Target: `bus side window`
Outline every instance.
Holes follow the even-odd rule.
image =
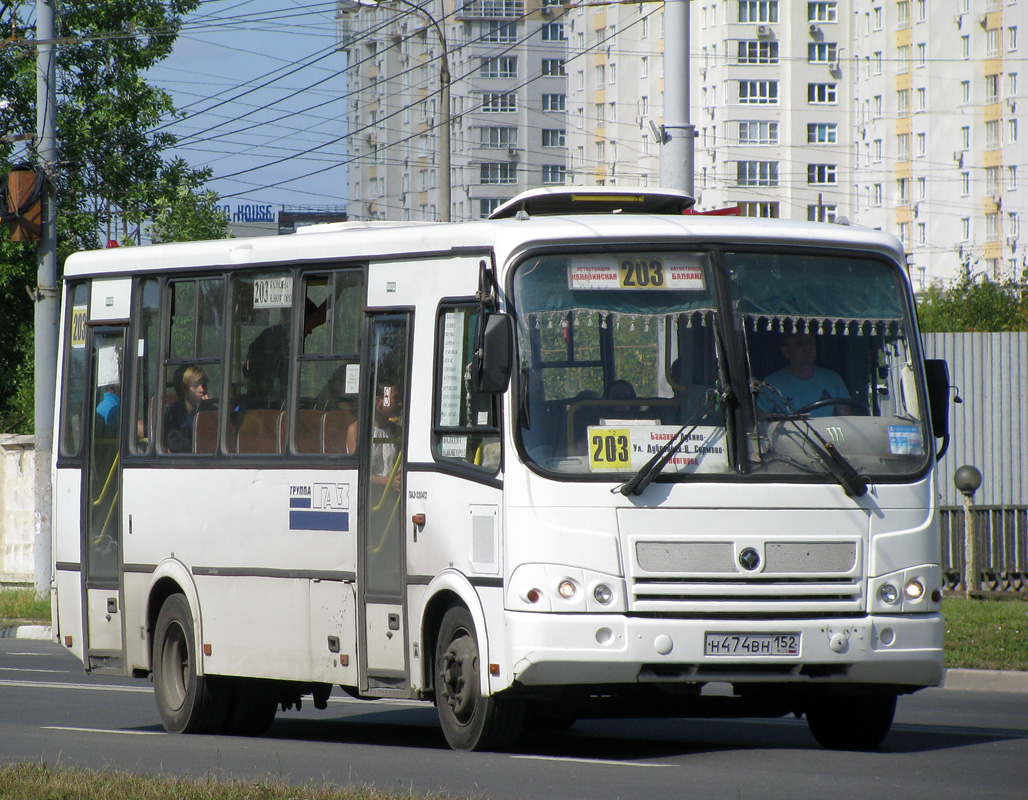
[[[434,394],[433,449],[436,459],[457,461],[492,472],[498,471],[501,461],[498,410],[498,397],[475,392],[471,385],[475,333],[481,316],[478,305],[443,307],[439,317],[437,333],[437,361]]]
[[[298,371],[299,383],[293,430],[293,447],[297,453],[347,454],[346,430],[357,419],[360,370],[359,354],[364,294],[363,272],[357,268],[324,273],[311,273],[303,276],[304,323]]]
[[[134,333],[136,346],[129,351],[135,354],[134,384],[136,388],[134,401],[135,435],[129,435],[130,446],[133,452],[142,455],[152,452],[158,406],[157,401],[157,373],[159,362],[158,346],[160,325],[159,280],[150,278],[139,281],[136,294],[137,307],[134,316],[135,324]]]
[[[148,405],[153,407],[154,416],[160,416],[160,451],[167,453],[209,454],[214,452],[217,435],[217,410],[222,390],[222,356],[224,341],[224,281],[220,278],[174,281],[169,284],[170,318],[169,336],[163,368],[163,379],[159,387],[149,393]],[[150,415],[150,410],[139,406],[137,416]],[[143,387],[140,386],[138,403],[142,404]]]
[[[89,283],[79,283],[68,288],[67,306],[69,310],[67,317],[67,326],[64,332],[64,376],[62,381],[60,450],[61,456],[72,457],[80,455],[83,439],[83,412],[85,397],[87,356],[86,345],[86,324],[88,313]]]

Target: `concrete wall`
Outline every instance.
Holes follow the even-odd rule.
[[[35,461],[34,436],[0,435],[0,583],[23,582],[32,583],[34,579],[33,539],[35,524]]]

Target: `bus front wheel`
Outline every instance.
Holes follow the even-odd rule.
[[[435,701],[440,722],[448,744],[455,750],[491,750],[502,749],[514,743],[520,734],[523,726],[525,709],[522,700],[499,696],[483,696],[481,692],[481,671],[480,655],[472,617],[469,611],[461,606],[453,606],[444,615],[440,628],[435,657]]]
[[[218,730],[223,724],[228,711],[228,695],[217,681],[197,675],[194,633],[190,609],[183,595],[175,594],[167,598],[159,613],[154,631],[152,660],[155,697],[165,730],[174,733],[196,733]]]
[[[808,726],[811,732],[820,745],[828,749],[865,751],[877,748],[888,734],[894,717],[897,699],[895,695],[827,697],[816,700],[806,711]]]

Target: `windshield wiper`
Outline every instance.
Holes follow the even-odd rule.
[[[775,386],[755,379],[751,383],[751,393],[756,394],[765,394],[786,414],[783,420],[788,422],[810,443],[815,454],[827,470],[843,488],[847,495],[853,497],[861,497],[868,492],[868,481],[858,473],[833,443],[825,439],[806,417],[798,416]],[[803,420],[803,427],[798,423],[797,419]]]
[[[670,461],[676,452],[698,426],[706,414],[717,404],[727,398],[727,393],[722,394],[715,389],[709,389],[704,401],[678,430],[631,479],[611,490],[613,494],[619,492],[623,495],[638,495],[651,483]]]

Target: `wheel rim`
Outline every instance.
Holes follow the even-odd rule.
[[[161,689],[164,700],[169,709],[176,711],[182,707],[186,699],[188,678],[190,670],[189,649],[185,639],[185,635],[180,625],[174,624],[166,632],[162,655],[162,676]]]
[[[455,720],[463,726],[473,718],[477,705],[479,696],[478,675],[478,657],[477,646],[472,636],[466,631],[459,631],[443,654],[440,672],[443,697]]]

